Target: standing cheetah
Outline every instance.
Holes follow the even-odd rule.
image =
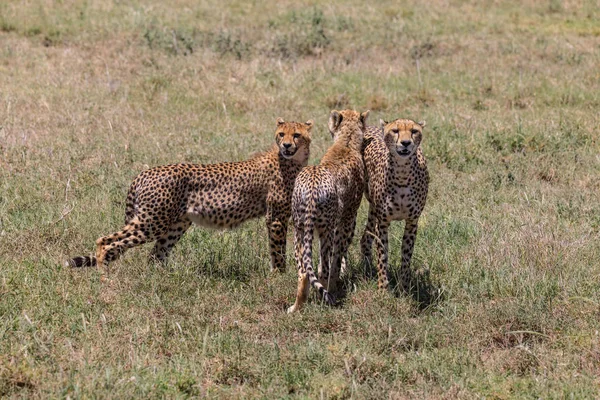
[[[425,159],[421,151],[422,130],[425,126],[425,122],[416,123],[407,119],[399,119],[391,122],[380,121],[381,127],[368,127],[364,143],[364,159],[366,171],[366,196],[370,203],[368,221],[361,242],[361,250],[367,266],[371,264],[371,250],[373,239],[376,237],[378,261],[378,287],[385,290],[388,286],[388,227],[393,220],[405,220],[405,225],[402,246],[401,281],[404,289],[408,289],[410,284],[410,263],[417,232],[418,220],[426,202],[429,178]]]
[[[333,299],[330,293],[335,291],[342,261],[346,254],[354,233],[357,212],[360,205],[364,188],[364,167],[362,159],[361,150],[368,111],[361,114],[352,110],[334,111],[330,115],[328,125],[334,141],[318,165],[304,168],[297,178],[292,197],[292,212],[295,230],[294,235],[295,255],[298,271],[298,285],[296,303],[288,309],[288,314],[299,310],[307,298],[310,286],[315,288],[327,303],[332,304]],[[315,228],[320,238],[320,266],[318,281],[315,276],[312,264],[312,244]]]
[[[291,200],[295,179],[302,168],[307,165],[311,138],[312,119],[305,123],[287,122],[278,118],[274,145],[270,151],[259,154],[246,161],[207,165],[189,164],[178,164],[156,167],[139,174],[130,187],[127,197],[124,228],[118,232],[96,240],[96,256],[72,258],[66,265],[77,267],[98,265],[108,274],[108,263],[115,260],[128,249],[147,242],[156,241],[151,256],[161,261],[166,260],[172,248],[179,240],[192,223],[218,229],[233,228],[245,221],[265,215],[270,243],[271,270],[285,270],[285,253],[287,228],[291,213]]]

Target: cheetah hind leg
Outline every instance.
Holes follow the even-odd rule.
[[[93,267],[99,265],[102,269],[104,266],[105,253],[104,248],[109,245],[131,234],[130,232],[135,228],[127,222],[126,223],[122,231],[100,238],[96,240],[96,252],[94,255],[86,256],[80,256],[67,260],[64,265],[68,267],[76,268],[89,267]],[[103,256],[99,263],[98,261],[98,256]]]
[[[361,246],[361,251],[363,259],[363,263],[365,272],[365,276],[369,279],[373,278],[375,275],[375,269],[372,260],[372,246],[378,228],[377,225],[377,221],[374,209],[374,206],[370,205],[369,208],[368,220],[362,237],[360,242]]]
[[[331,279],[332,261],[334,261],[333,246],[334,230],[325,228],[319,231],[320,245],[319,268],[318,274],[320,283],[330,292],[336,292],[335,281]]]
[[[117,260],[127,249],[141,245],[152,239],[145,234],[143,224],[134,223],[130,223],[120,231],[111,235],[100,238],[96,241],[97,246],[96,251],[96,261],[103,277],[110,275],[109,263]]]
[[[191,221],[187,220],[181,220],[171,226],[165,234],[158,237],[150,255],[151,260],[156,260],[162,263],[166,262],[172,249],[181,238],[191,225]]]
[[[298,287],[296,301],[287,311],[289,313],[299,311],[307,299],[311,285],[317,290],[321,298],[329,305],[333,305],[335,301],[333,297],[318,280],[314,273],[312,265],[312,248],[313,232],[314,226],[305,224],[302,228],[295,226],[295,241],[296,245],[300,240],[301,252],[301,260],[297,262],[299,263],[298,276]]]
[[[344,219],[343,227],[343,232],[342,232],[344,240],[342,242],[342,246],[340,255],[341,259],[340,259],[338,272],[343,276],[346,272],[346,264],[348,256],[348,250],[352,241],[354,237],[354,233],[356,226],[356,213],[353,214]]]
[[[295,303],[286,310],[288,314],[299,310],[308,297],[310,288],[308,276],[304,267],[302,258],[303,246],[302,240],[304,236],[304,230],[297,224],[295,224],[294,235],[294,240],[295,256],[297,267],[298,276],[297,295]]]

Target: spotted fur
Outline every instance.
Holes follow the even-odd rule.
[[[429,177],[425,159],[420,146],[424,122],[417,123],[407,119],[400,119],[390,122],[380,121],[381,127],[367,127],[363,150],[367,181],[365,194],[370,203],[368,221],[361,242],[362,255],[369,266],[372,258],[371,249],[375,238],[378,258],[378,288],[384,289],[388,288],[388,229],[391,221],[404,220],[405,224],[402,245],[402,259],[400,275],[400,281],[404,289],[408,289],[410,284],[410,264],[417,232],[418,220],[425,206],[428,190]]]
[[[299,310],[306,300],[311,286],[318,290],[320,296],[329,304],[333,304],[333,297],[330,292],[335,292],[342,260],[345,256],[354,233],[357,213],[364,189],[364,167],[362,159],[361,150],[368,111],[361,114],[353,110],[335,111],[331,112],[328,125],[334,140],[333,145],[328,150],[319,165],[304,168],[297,178],[292,197],[292,214],[294,222],[294,237],[295,255],[298,271],[298,286],[295,304],[288,309],[289,313]],[[319,233],[320,248],[319,279],[316,278],[312,265],[312,242],[315,229]]]
[[[285,270],[285,253],[287,228],[291,213],[291,200],[295,179],[302,168],[307,165],[311,138],[312,120],[305,123],[287,122],[280,118],[277,122],[275,137],[276,144],[267,152],[259,154],[246,161],[205,165],[191,164],[178,164],[156,167],[138,174],[130,187],[127,197],[125,213],[125,225],[121,231],[98,239],[95,256],[74,258],[66,262],[69,266],[78,267],[98,265],[107,274],[110,261],[114,261],[128,249],[149,242],[155,242],[151,257],[161,261],[166,260],[172,248],[180,239],[192,223],[218,229],[233,228],[248,220],[265,215],[270,244],[271,270]]]

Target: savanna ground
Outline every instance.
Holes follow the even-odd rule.
[[[141,397],[476,398],[591,398],[600,396],[600,142],[597,131],[600,121],[600,4],[596,1],[463,1],[399,2],[261,1],[74,1],[31,0],[0,2],[0,397]],[[116,265],[113,284],[101,283],[96,269],[72,270],[61,265],[67,257],[92,253],[95,239],[121,227],[126,189],[135,175],[150,166],[183,161],[204,163],[241,159],[272,144],[276,117],[300,121],[315,118],[311,162],[317,162],[331,142],[325,123],[331,108],[371,109],[370,122],[398,117],[428,120],[423,147],[433,176],[413,260],[416,288],[410,293],[378,293],[375,282],[363,279],[356,237],[351,250],[347,297],[339,308],[326,308],[313,300],[301,314],[286,315],[284,310],[294,299],[296,279],[288,240],[288,273],[271,275],[264,220],[249,222],[239,230],[221,233],[192,228],[177,247],[167,267],[147,263],[148,246],[128,252]],[[392,276],[400,260],[401,223],[392,230],[391,250]],[[357,237],[363,232],[367,201],[359,213]]]

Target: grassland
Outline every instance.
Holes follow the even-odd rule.
[[[13,0],[0,2],[0,398],[183,398],[187,397],[242,398],[596,398],[600,396],[600,68],[600,6],[597,1],[429,1],[334,2],[326,1],[90,1]],[[428,120],[423,144],[433,178],[412,265],[419,273],[414,293],[379,293],[374,282],[362,279],[357,244],[351,248],[347,298],[339,308],[326,308],[313,301],[301,314],[288,316],[283,311],[294,299],[295,271],[271,276],[264,222],[254,221],[224,234],[194,228],[183,238],[167,267],[147,263],[148,248],[132,250],[117,265],[113,284],[102,284],[96,269],[72,270],[60,266],[66,257],[91,253],[96,238],[121,227],[126,189],[137,172],[160,163],[236,161],[270,146],[276,118],[316,121],[311,162],[317,162],[330,143],[325,123],[330,108],[371,109],[371,124],[382,118],[409,117]],[[402,226],[397,223],[391,234],[391,263],[398,265]],[[356,235],[361,235],[367,210],[362,204]]]

